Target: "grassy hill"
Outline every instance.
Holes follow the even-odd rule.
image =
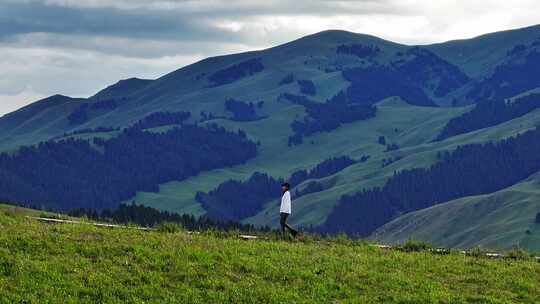
[[[283,241],[272,238],[253,241],[240,240],[234,233],[204,232],[200,234],[188,234],[184,232],[169,233],[128,229],[107,229],[84,225],[54,225],[40,223],[23,217],[32,210],[0,206],[0,303],[142,303],[319,303],[342,302],[379,303],[537,303],[540,299],[540,264],[533,260],[493,260],[454,253],[443,255],[426,252],[405,252],[381,249],[362,242],[355,242],[345,239],[317,239],[308,237],[300,241]]]
[[[79,129],[109,126],[125,126],[154,111],[168,111],[189,110],[196,114],[201,111],[212,112],[217,115],[227,115],[223,105],[225,100],[230,97],[248,101],[263,100],[266,106],[261,114],[281,116],[283,105],[274,101],[281,93],[298,93],[297,83],[280,86],[279,82],[287,75],[292,73],[296,79],[311,79],[317,88],[317,94],[311,98],[322,102],[348,86],[348,82],[341,76],[341,69],[385,65],[402,60],[405,53],[414,47],[388,41],[372,36],[342,31],[325,31],[265,50],[209,58],[174,71],[155,80],[129,79],[121,81],[104,89],[87,100],[92,103],[100,100],[113,98],[121,101],[119,106],[113,110],[89,117],[88,121],[80,125],[71,125],[66,118],[85,99],[73,99],[56,95],[4,116],[0,118],[0,150],[10,150],[20,145],[31,144]],[[540,35],[540,25],[527,28],[490,34],[471,39],[421,46],[463,70],[473,79],[465,87],[440,98],[428,93],[438,103],[448,105],[453,98],[462,98],[468,88],[488,75],[499,63],[504,62],[506,53],[516,45],[535,41]],[[265,68],[261,72],[226,85],[214,86],[208,79],[213,73],[227,67],[254,58],[260,58]],[[359,58],[355,55],[336,54],[336,48],[345,45],[364,45],[376,47],[381,51],[372,58]],[[285,116],[278,119],[288,125],[291,119]],[[235,127],[243,127],[243,123],[236,122]]]
[[[540,252],[540,224],[535,223],[535,216],[540,210],[540,174],[535,174],[524,181],[503,190],[489,194],[462,198],[429,208],[407,214],[400,217],[382,227],[373,235],[374,239],[388,243],[394,243],[403,242],[411,238],[422,240],[441,246],[468,248],[479,246],[490,248],[508,249],[515,245],[533,251]]]
[[[451,41],[429,45],[427,48],[456,65],[460,67],[469,75],[475,78],[479,76],[488,74],[492,71],[495,64],[503,60],[507,52],[512,49],[515,45],[529,43],[532,37],[540,37],[540,26],[537,25],[528,27],[486,34],[472,39],[467,39]]]
[[[522,117],[503,124],[454,137],[438,142],[430,142],[450,117],[466,112],[467,108],[448,109],[417,107],[406,104],[397,99],[389,99],[379,104],[379,113],[376,118],[346,125],[329,134],[320,134],[313,137],[315,145],[306,144],[292,148],[286,147],[285,139],[265,150],[266,146],[263,142],[261,156],[243,166],[206,172],[181,182],[172,182],[161,185],[159,193],[140,192],[133,200],[153,207],[182,213],[194,211],[197,215],[205,212],[195,200],[193,193],[200,191],[209,191],[219,183],[231,178],[236,179],[246,179],[253,171],[267,172],[275,176],[287,176],[295,170],[314,166],[318,160],[331,156],[350,155],[357,158],[366,154],[372,157],[366,162],[356,164],[323,180],[331,180],[335,184],[330,189],[301,197],[294,202],[295,213],[292,219],[293,224],[316,225],[323,222],[339,196],[356,192],[361,189],[381,185],[396,171],[408,168],[429,166],[436,161],[437,152],[455,149],[458,145],[495,140],[514,135],[534,127],[540,123],[540,111],[535,111]],[[278,201],[270,201],[265,209],[255,216],[244,222],[275,227],[278,223]],[[402,148],[398,151],[384,152],[385,147],[376,142],[379,135],[385,136],[388,141],[395,142]],[[402,156],[403,158],[383,168],[381,164],[382,159],[397,156]]]
[[[44,140],[72,138],[91,140],[96,137],[108,139],[118,136],[123,128],[154,112],[190,111],[192,115],[189,123],[209,124],[215,123],[230,130],[243,130],[252,141],[260,143],[257,157],[241,165],[204,172],[185,180],[162,183],[157,192],[140,192],[127,200],[164,210],[200,215],[206,212],[194,198],[197,191],[208,192],[227,179],[244,180],[257,171],[276,177],[286,177],[296,170],[309,169],[328,157],[347,156],[357,160],[366,155],[371,157],[365,162],[358,163],[318,181],[330,186],[323,191],[306,195],[294,201],[293,225],[322,225],[342,195],[351,194],[363,189],[381,185],[397,171],[417,167],[428,167],[437,160],[437,153],[465,144],[498,140],[540,125],[540,112],[536,111],[496,126],[453,137],[437,142],[432,142],[449,120],[470,110],[475,100],[467,100],[467,93],[492,73],[500,64],[514,61],[508,59],[508,52],[520,44],[531,44],[531,50],[539,49],[540,25],[527,28],[485,35],[476,38],[417,47],[390,42],[372,36],[340,31],[325,31],[265,50],[208,58],[177,70],[155,80],[127,79],[110,86],[87,99],[77,99],[56,95],[40,101],[0,118],[0,151],[13,151],[21,145],[32,145]],[[353,69],[374,69],[376,77],[377,68],[383,67],[410,80],[415,76],[430,75],[430,79],[422,79],[418,85],[426,96],[442,107],[421,107],[404,97],[388,96],[376,100],[377,112],[376,117],[344,124],[339,128],[305,137],[302,145],[288,146],[288,138],[294,133],[290,126],[293,121],[303,119],[307,114],[304,106],[278,98],[283,94],[302,94],[297,80],[311,80],[316,88],[316,94],[308,97],[315,102],[322,103],[352,86],[352,80],[347,80],[342,71]],[[266,118],[254,121],[235,121],[224,105],[228,98],[249,102],[264,102],[264,106],[257,108],[257,114]],[[274,226],[278,223],[277,201],[272,200],[256,215],[243,219],[245,223]],[[264,69],[232,81],[220,79],[216,75],[250,61],[260,62]],[[468,79],[466,84],[437,96],[435,87],[441,84],[442,74],[448,79]],[[339,53],[338,49],[345,44],[353,49],[368,46],[377,52],[372,56]],[[75,123],[68,118],[84,103],[89,103],[87,118]],[[399,150],[389,151],[376,141],[383,135],[387,142],[399,145]],[[114,104],[107,109],[92,110],[92,105],[113,100]],[[397,84],[380,81],[380,87],[391,90]],[[214,118],[201,123],[202,112],[212,113]],[[505,239],[506,244],[518,243],[521,235]],[[411,64],[417,71],[402,71],[397,68]],[[282,79],[292,74],[295,79],[290,83],[282,84]],[[92,132],[91,128],[105,128],[112,127],[111,131]],[[160,132],[173,126],[162,126],[148,131]],[[383,166],[383,162],[397,158],[392,164]],[[72,132],[81,130],[91,130],[80,135]],[[531,92],[538,88],[528,86],[526,91]],[[294,187],[303,188],[309,180]],[[502,223],[512,218],[497,218]]]
[[[158,208],[179,212],[184,212],[197,205],[193,195],[198,191],[208,191],[227,179],[244,179],[256,171],[266,172],[274,176],[287,176],[299,169],[311,168],[323,159],[334,156],[348,155],[355,158],[367,155],[371,156],[368,162],[355,165],[336,176],[336,186],[331,188],[334,192],[341,184],[349,184],[348,192],[358,188],[360,175],[381,175],[392,174],[392,166],[381,172],[381,159],[395,153],[384,153],[385,147],[377,143],[377,138],[382,135],[390,142],[395,142],[402,147],[430,141],[435,133],[453,116],[462,113],[465,109],[446,109],[411,106],[396,98],[391,98],[379,104],[377,117],[369,120],[348,124],[330,133],[317,134],[309,138],[307,143],[293,147],[287,147],[288,128],[279,127],[284,123],[271,117],[264,122],[255,122],[241,127],[249,134],[259,138],[266,138],[270,140],[261,142],[260,153],[258,157],[245,165],[207,172],[181,182],[171,182],[163,185],[158,193],[139,193],[133,200]],[[336,196],[346,192],[347,188],[332,194],[330,199],[315,205],[315,212],[320,213],[319,208],[331,208]],[[304,207],[303,201],[310,198],[306,197],[295,202],[299,218],[303,217],[301,211]],[[285,108],[284,112],[294,115],[293,109]],[[231,127],[232,123],[224,121],[223,125]],[[318,193],[321,200],[325,193]],[[318,222],[325,219],[319,217]],[[267,221],[274,221],[273,217]],[[424,160],[429,164],[430,160]]]

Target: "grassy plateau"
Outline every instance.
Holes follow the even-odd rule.
[[[330,239],[307,236],[295,241],[281,240],[269,234],[258,240],[241,240],[236,233],[208,232],[190,234],[181,230],[170,232],[99,228],[90,225],[46,224],[24,217],[37,212],[0,205],[0,303],[538,303],[540,299],[540,262],[524,257],[517,259],[491,259],[483,257],[466,256],[457,252],[438,254],[426,251],[410,252],[377,248],[367,243],[338,237]]]

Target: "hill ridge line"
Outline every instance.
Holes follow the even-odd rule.
[[[42,217],[26,216],[26,218],[35,220],[46,223],[57,224],[69,224],[92,225],[97,227],[114,228],[133,229],[147,231],[156,231],[155,228],[135,226],[131,226],[111,224],[102,223],[94,222],[87,222],[72,220],[67,220],[51,218]],[[487,252],[482,254],[484,257],[493,258],[508,258],[507,254],[498,253],[494,252]],[[382,244],[373,244],[369,245],[380,249],[393,250],[399,250],[400,246],[394,246]],[[430,252],[440,254],[445,254],[450,253],[451,250],[447,248],[433,248],[427,250]],[[239,234],[238,237],[245,240],[253,240],[264,239],[255,235]],[[472,255],[470,250],[460,250],[459,253],[466,255]],[[185,231],[189,234],[197,234],[197,231]],[[540,256],[534,256],[533,258],[540,262]]]

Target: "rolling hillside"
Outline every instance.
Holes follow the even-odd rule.
[[[341,31],[325,31],[265,50],[209,58],[182,68],[155,80],[127,79],[112,85],[87,99],[77,99],[56,95],[37,102],[0,118],[0,150],[16,155],[20,146],[31,146],[43,141],[88,140],[91,147],[102,153],[106,142],[114,142],[128,130],[153,114],[190,112],[186,121],[162,122],[138,130],[145,133],[162,134],[148,137],[165,138],[176,129],[194,124],[202,128],[219,126],[257,145],[257,153],[233,163],[224,162],[207,167],[199,166],[188,174],[157,174],[155,179],[138,177],[148,182],[119,193],[109,187],[106,208],[132,201],[160,209],[200,216],[207,212],[195,198],[196,192],[209,192],[228,179],[246,180],[255,172],[266,173],[276,178],[286,178],[298,170],[308,170],[330,157],[347,156],[358,162],[330,176],[302,181],[292,191],[305,189],[311,181],[324,185],[323,190],[296,198],[292,223],[306,227],[323,225],[345,195],[352,195],[364,189],[383,186],[395,172],[416,168],[427,168],[439,161],[437,156],[463,145],[498,141],[534,128],[540,124],[540,111],[533,109],[518,117],[466,133],[435,141],[448,122],[472,110],[476,103],[526,95],[540,88],[539,79],[531,77],[540,63],[540,25],[527,28],[484,35],[476,38],[423,46],[402,45],[371,36]],[[277,222],[277,199],[269,199],[255,215],[241,219],[244,223],[275,226]],[[39,193],[24,201],[26,191],[22,194],[2,193],[1,198],[47,207],[59,206],[69,210],[69,202],[41,202]],[[519,243],[528,248],[536,248],[537,241],[521,241],[522,234],[514,234],[499,242],[486,242],[490,246],[506,247]],[[163,153],[161,168],[167,168],[167,157],[176,152],[169,141],[161,143],[168,148],[154,147]],[[358,113],[370,107],[377,109],[372,116],[354,116],[344,119],[344,113]],[[471,246],[483,243],[481,236],[469,242],[443,242],[457,246]],[[496,222],[503,224],[513,221],[505,212]],[[399,237],[387,236],[389,241],[405,240],[408,236],[400,233]],[[115,164],[103,162],[104,167],[115,172]],[[24,189],[34,189],[44,184],[38,181]],[[229,99],[237,103],[235,110],[226,105]],[[219,144],[207,142],[200,148],[214,147]],[[403,219],[404,223],[420,212],[415,212]],[[512,198],[505,196],[500,200],[509,203]],[[536,206],[528,205],[522,210],[533,210]],[[239,199],[238,204],[250,204]]]
[[[0,302],[11,303],[97,303],[281,303],[285,302],[306,303],[350,302],[375,303],[421,303],[438,302],[461,303],[534,303],[540,299],[540,264],[532,258],[518,252],[508,259],[489,259],[484,257],[466,256],[456,251],[439,254],[412,247],[413,252],[382,249],[360,241],[353,241],[343,238],[308,238],[292,242],[280,240],[273,235],[264,235],[258,240],[243,240],[234,232],[205,232],[189,234],[181,230],[166,230],[146,231],[135,229],[118,229],[102,228],[86,225],[41,223],[24,217],[37,211],[0,205],[0,283]]]
[[[488,248],[508,249],[515,245],[540,253],[540,223],[535,222],[536,215],[540,210],[539,192],[540,188],[539,174],[535,174],[526,180],[508,188],[494,193],[457,199],[443,204],[404,215],[383,226],[374,233],[373,238],[386,243],[395,243],[404,242],[411,238],[424,240],[436,245],[464,248],[471,248],[477,246]]]

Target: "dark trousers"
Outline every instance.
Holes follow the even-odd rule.
[[[287,222],[287,219],[289,215],[288,213],[280,213],[280,222],[282,234],[285,235],[286,229],[288,229],[294,237],[297,233],[297,231],[290,226]]]

